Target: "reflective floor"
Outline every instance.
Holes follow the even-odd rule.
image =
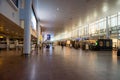
[[[0,80],[120,80],[120,59],[118,56],[117,58],[116,52],[104,51],[83,51],[80,49],[76,49],[64,47],[63,50],[60,46],[56,46],[54,50],[52,48],[48,49],[46,49],[40,50],[37,54],[34,50],[31,56],[26,57],[22,56],[20,51],[1,51],[0,54]]]

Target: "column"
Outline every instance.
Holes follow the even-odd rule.
[[[42,34],[41,25],[39,26],[40,30],[39,28],[40,32],[39,36],[40,34],[40,47],[42,47]]]
[[[37,28],[37,45],[41,44],[40,43],[39,40],[40,42],[40,21],[38,21]]]
[[[106,39],[109,39],[110,38],[109,29],[108,19],[108,15],[106,18]]]
[[[18,47],[19,43],[18,45],[18,40],[15,40],[16,51],[18,51]]]
[[[30,29],[31,15],[31,0],[25,0],[25,21],[24,34],[24,41],[23,54],[25,55],[29,55],[31,50],[31,36]]]
[[[119,44],[118,45],[119,35],[119,27],[118,22],[119,18],[118,20],[119,14],[118,12],[117,15],[117,28],[116,26],[117,32],[117,48]]]
[[[9,37],[6,37],[7,47],[7,51],[9,51],[9,46],[10,44]]]

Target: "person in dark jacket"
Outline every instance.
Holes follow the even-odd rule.
[[[64,47],[64,44],[62,42],[61,46],[63,50]]]

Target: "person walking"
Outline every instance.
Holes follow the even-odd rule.
[[[64,47],[64,44],[62,42],[61,46],[63,50]]]

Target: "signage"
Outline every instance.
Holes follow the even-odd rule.
[[[50,40],[51,39],[51,35],[49,34],[47,34],[47,40]]]

